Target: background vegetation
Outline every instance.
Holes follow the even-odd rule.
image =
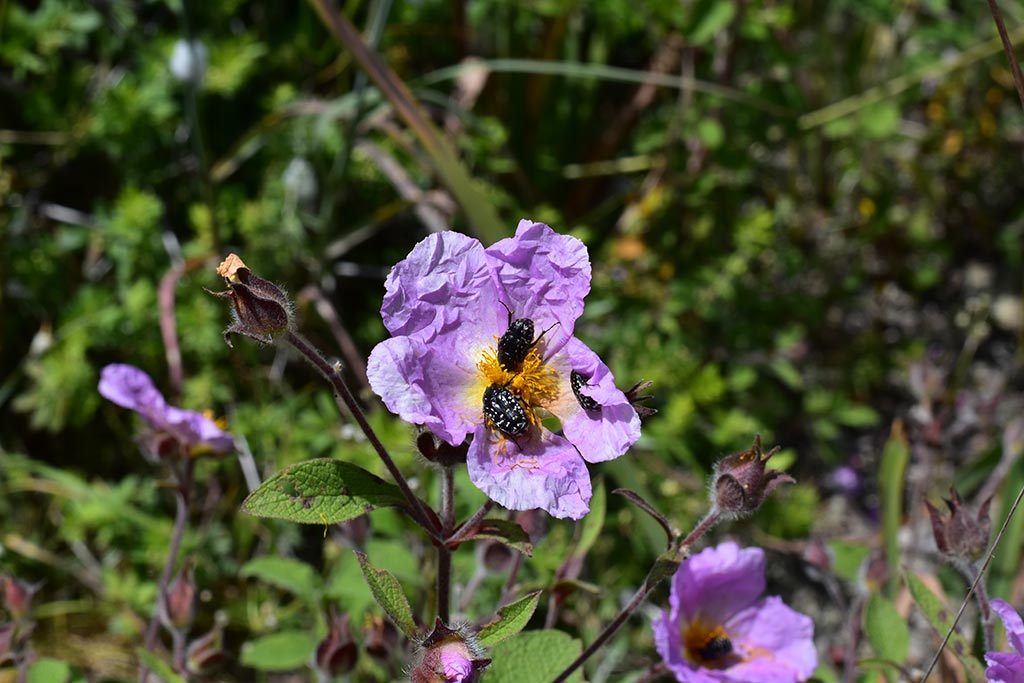
[[[223,681],[304,675],[331,608],[349,614],[361,652],[354,680],[393,680],[403,661],[369,656],[367,626],[377,614],[348,547],[354,545],[397,574],[419,611],[428,612],[430,546],[388,511],[329,532],[239,514],[248,457],[263,477],[302,459],[333,456],[379,470],[370,448],[337,416],[328,388],[290,352],[240,341],[232,351],[221,340],[228,312],[202,288],[221,288],[213,267],[229,250],[294,294],[301,331],[347,364],[375,423],[426,496],[437,490],[433,473],[413,454],[411,432],[373,400],[360,360],[386,334],[378,315],[384,275],[427,231],[453,227],[492,243],[527,216],[584,239],[594,264],[594,284],[578,334],[603,355],[623,386],[654,379],[656,415],[628,456],[596,468],[608,488],[634,488],[685,529],[706,509],[705,478],[718,456],[748,447],[754,434],[785,449],[776,461],[798,479],[748,521],[715,531],[768,549],[771,590],[816,619],[822,680],[876,680],[890,670],[862,662],[890,658],[912,668],[925,666],[939,639],[907,599],[900,572],[909,567],[955,607],[967,589],[939,560],[924,508],[955,485],[967,499],[994,492],[997,528],[1022,481],[1024,180],[1020,162],[1024,117],[986,5],[948,0],[690,1],[351,0],[341,7],[441,133],[431,144],[326,28],[313,7],[299,2],[0,2],[0,563],[5,573],[43,585],[34,600],[32,648],[67,680],[130,680],[171,532],[174,498],[132,441],[138,419],[97,395],[98,371],[110,361],[146,368],[173,403],[223,415],[248,452],[197,464],[200,496],[185,543],[202,594],[195,633],[225,626]],[[579,532],[572,524],[535,515],[535,554],[519,571],[517,589],[560,588],[536,615],[588,643],[640,581],[664,542],[656,525],[624,500],[609,495],[602,527],[572,584],[559,571]],[[595,663],[587,680],[633,680],[657,660],[646,620],[636,618]],[[469,618],[484,617],[496,604],[505,579],[466,547],[456,555],[456,582],[480,584],[461,608]],[[989,594],[1022,604],[1022,516],[1017,516],[990,569]],[[881,594],[911,629],[906,651],[893,654],[860,629],[862,607]],[[184,382],[169,373],[158,292],[165,275],[174,303]],[[180,40],[200,40],[209,57],[202,81],[174,77],[168,65]],[[458,482],[460,518],[483,501],[462,473]],[[1024,24],[1022,7],[1005,2],[1009,26]],[[278,655],[260,660],[282,636],[295,636]],[[943,659],[949,681],[964,673]]]

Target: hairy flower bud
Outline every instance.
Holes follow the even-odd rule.
[[[931,520],[933,531],[937,546],[941,553],[953,559],[961,559],[974,560],[981,556],[987,548],[990,537],[990,528],[989,509],[992,498],[990,497],[982,503],[976,515],[966,506],[956,490],[950,486],[951,499],[943,499],[950,511],[949,517],[944,517],[940,511],[929,502],[925,501]]]
[[[796,483],[792,477],[778,470],[768,470],[765,463],[780,450],[777,446],[765,454],[762,449],[760,435],[756,435],[752,447],[748,450],[723,457],[714,467],[711,489],[711,500],[714,510],[724,514],[746,514],[757,510],[769,494],[783,483]]]
[[[195,613],[195,601],[197,589],[195,584],[193,572],[190,562],[187,561],[168,587],[164,596],[164,614],[169,624],[178,629],[185,629],[192,623]]]
[[[0,580],[3,584],[3,605],[14,620],[20,620],[27,616],[31,610],[32,598],[39,588],[39,584],[33,585],[9,575],[1,575]]]
[[[472,635],[464,628],[452,629],[446,626],[438,619],[433,630],[420,645],[420,657],[418,662],[410,673],[410,683],[474,683],[479,679],[479,675],[491,660],[482,658],[483,651]]]
[[[234,322],[224,330],[224,341],[231,347],[230,334],[242,334],[263,343],[271,343],[277,337],[291,329],[292,325],[292,305],[285,292],[278,286],[254,275],[245,265],[237,255],[232,253],[217,267],[217,273],[225,278],[229,290],[222,292],[207,291],[217,297],[231,299],[233,305],[232,314]]]
[[[349,673],[355,666],[358,656],[358,647],[353,638],[347,614],[337,614],[332,612],[330,630],[326,638],[321,642],[316,651],[316,662],[318,668],[329,676],[333,677]]]

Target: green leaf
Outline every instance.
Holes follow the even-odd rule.
[[[696,132],[698,137],[704,145],[710,149],[715,149],[721,146],[725,139],[725,132],[722,126],[716,119],[706,118],[699,121],[696,128]]]
[[[69,664],[61,660],[46,658],[41,658],[30,665],[27,678],[28,683],[66,683],[71,676],[71,668]]]
[[[909,635],[905,621],[893,605],[883,597],[877,594],[873,594],[866,605],[864,613],[864,626],[867,637],[871,645],[880,658],[902,665],[906,659],[909,645]]]
[[[735,4],[729,0],[699,0],[695,7],[695,20],[687,35],[691,44],[695,46],[701,45],[713,38],[715,34],[724,29],[734,16],[736,11]]]
[[[851,404],[843,406],[835,411],[834,417],[837,422],[842,425],[855,428],[862,427],[870,427],[878,424],[880,417],[877,411],[866,405],[857,405]]]
[[[542,591],[535,591],[505,606],[498,610],[498,619],[486,625],[479,631],[478,636],[481,645],[490,648],[507,639],[517,634],[527,625],[537,606]]]
[[[483,519],[476,530],[470,538],[477,539],[486,539],[498,541],[518,551],[527,557],[532,556],[533,547],[525,530],[517,523],[511,520],[495,519]]]
[[[570,664],[581,653],[582,647],[581,642],[572,638],[563,632],[548,630],[524,632],[502,643],[491,651],[492,663],[484,672],[483,683],[549,683]],[[583,683],[582,674],[578,671],[568,678],[569,683]]]
[[[165,662],[154,654],[141,648],[136,650],[136,653],[143,665],[150,669],[150,671],[164,681],[164,683],[186,683],[185,679],[179,675]],[[48,682],[51,679],[40,679]]]
[[[411,638],[416,634],[417,630],[409,603],[397,579],[389,572],[385,570],[378,570],[369,563],[367,556],[363,553],[356,551],[355,553],[365,578],[377,603],[399,628],[405,636]]]
[[[242,648],[240,660],[242,664],[263,671],[282,671],[294,669],[304,666],[311,658],[318,644],[317,638],[307,631],[282,631],[246,642]]]
[[[330,458],[305,461],[291,466],[268,479],[245,499],[242,505],[243,510],[257,517],[267,517],[308,524],[332,524],[357,518],[377,507],[402,505],[405,501],[398,488],[361,468],[346,462]]]
[[[953,624],[954,612],[948,609],[941,599],[927,587],[921,579],[912,573],[906,571],[905,576],[907,585],[917,605],[940,637],[944,637]],[[963,665],[970,678],[977,683],[983,683],[986,679],[984,669],[978,660],[971,655],[971,645],[959,630],[953,630],[946,647],[955,654]]]
[[[295,559],[270,556],[254,558],[241,568],[241,577],[253,577],[293,593],[308,600],[314,597],[317,580],[312,567],[305,563]]]
[[[903,507],[904,475],[909,459],[909,449],[901,420],[895,420],[892,426],[890,436],[883,450],[880,466],[879,483],[881,494],[882,530],[886,548],[886,560],[890,568],[899,567],[900,555],[898,536],[900,530]],[[898,573],[892,570],[886,591],[888,597],[893,597],[898,587]]]

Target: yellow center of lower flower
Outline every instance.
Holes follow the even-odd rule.
[[[550,366],[545,364],[536,348],[532,348],[527,352],[519,372],[514,373],[502,368],[498,361],[496,347],[489,347],[482,352],[477,363],[479,374],[478,388],[481,399],[485,389],[494,384],[505,387],[519,399],[530,423],[535,424],[540,422],[535,410],[544,408],[555,402],[559,396],[559,373]]]
[[[685,655],[694,664],[711,669],[724,669],[737,663],[740,659],[735,652],[727,631],[722,625],[709,625],[699,618],[683,626],[681,633]]]

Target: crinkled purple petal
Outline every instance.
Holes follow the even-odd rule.
[[[1009,645],[1019,654],[1024,656],[1024,621],[1014,608],[1004,600],[996,598],[991,600],[991,607],[999,616],[1003,623]]]
[[[547,408],[560,418],[565,437],[572,442],[588,462],[601,462],[616,458],[624,454],[640,437],[640,419],[624,394],[617,388],[611,371],[592,350],[574,336],[549,363],[558,371],[562,386],[558,401]],[[592,398],[601,406],[601,410],[589,411],[582,408],[570,385],[570,374],[573,369],[589,379],[580,392]]]
[[[228,433],[222,430],[210,419],[199,413],[174,407],[169,405],[164,412],[163,418],[167,429],[176,436],[180,442],[191,447],[205,447],[216,453],[224,453],[234,448],[234,438]]]
[[[486,337],[501,333],[507,314],[500,304],[493,274],[483,247],[477,240],[455,232],[442,232],[430,235],[415,246],[409,255],[392,269],[385,282],[386,291],[381,311],[384,324],[393,336],[409,336],[424,341],[431,341],[440,332],[461,326],[482,326]]]
[[[467,456],[469,479],[490,498],[510,510],[544,509],[554,517],[580,519],[589,511],[589,501],[592,494],[590,478],[585,462],[568,441],[543,429],[531,439],[520,438],[518,446],[507,439],[505,454],[498,454],[497,440],[486,426],[480,425],[475,432]]]
[[[583,310],[583,300],[590,290],[591,268],[585,244],[573,237],[559,234],[544,224],[522,219],[518,226],[515,236],[499,241],[486,250],[487,258],[497,277],[498,286],[514,316],[533,319],[538,334],[557,323],[545,336],[545,358],[559,350],[572,335],[575,323]]]
[[[378,344],[372,351],[367,364],[367,374],[371,386],[391,411],[410,423],[424,425],[439,437],[454,445],[460,444],[482,422],[482,395],[485,387],[480,386],[475,366],[470,367],[472,359],[463,354],[447,352],[443,348],[437,351],[423,342],[409,337],[394,337]]]
[[[441,659],[444,670],[445,679],[446,683],[461,683],[470,679],[473,672],[473,666],[471,661],[463,653],[448,649],[444,649],[441,654]]]
[[[706,622],[722,624],[739,611],[753,604],[766,588],[764,552],[759,548],[741,548],[733,542],[725,542],[714,548],[708,548],[693,556],[683,563],[674,577],[670,601],[674,617],[689,622],[700,616]]]
[[[736,614],[724,624],[734,645],[734,652],[743,657],[744,661],[728,668],[730,680],[754,683],[795,683],[809,679],[817,666],[817,655],[813,641],[814,624],[810,618],[791,609],[779,597],[772,596],[763,599]]]
[[[148,374],[136,367],[125,364],[109,364],[102,369],[98,390],[101,395],[120,406],[138,412],[154,426],[158,426],[166,407],[165,399],[156,387]]]
[[[1024,657],[1015,653],[1008,653],[990,652],[985,654],[986,670],[986,676],[988,683],[1024,683]]]
[[[666,665],[681,683],[718,683],[721,679],[708,673],[705,669],[696,667],[687,660],[683,652],[680,631],[678,623],[674,622],[667,611],[662,611],[652,624],[656,648]]]

